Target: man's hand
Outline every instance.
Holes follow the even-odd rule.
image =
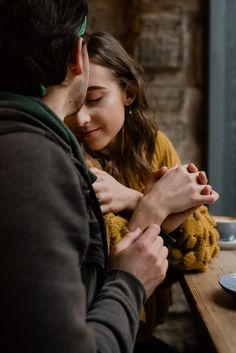
[[[147,227],[143,232],[138,228],[132,232],[128,233],[119,243],[119,244],[112,248],[110,260],[110,268],[119,268],[132,274],[140,280],[146,291],[147,297],[149,297],[158,285],[164,280],[168,266],[167,256],[168,252],[167,248],[163,244],[163,240],[159,235],[160,227],[154,224]]]

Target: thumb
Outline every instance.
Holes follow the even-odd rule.
[[[127,233],[117,245],[112,248],[112,252],[114,252],[118,253],[122,251],[126,248],[128,248],[131,244],[135,242],[135,241],[142,233],[141,229],[139,227],[134,230],[134,231]]]

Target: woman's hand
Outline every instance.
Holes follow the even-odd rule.
[[[144,229],[148,224],[155,223],[161,225],[168,216],[170,216],[168,220],[168,232],[173,226],[172,230],[176,229],[193,210],[203,204],[210,204],[215,202],[219,196],[216,192],[212,190],[211,186],[206,184],[207,180],[206,176],[204,172],[198,172],[196,167],[193,164],[189,165],[175,166],[167,170],[159,179],[159,180],[148,186],[148,190],[140,201],[131,218],[129,225],[129,229],[131,230],[137,227]],[[183,213],[176,216],[175,213]],[[170,228],[170,222],[172,224]]]
[[[97,180],[93,183],[93,187],[98,199],[103,214],[110,212],[117,213],[123,211],[133,211],[137,205],[140,199],[142,198],[143,194],[135,190],[126,187],[106,172],[96,168],[91,168],[91,171],[97,176]]]
[[[194,207],[185,211],[173,214],[171,214],[165,219],[161,225],[162,229],[167,233],[172,232],[180,226],[186,218],[190,216],[198,207]],[[207,195],[209,195],[213,193],[212,189],[210,185],[207,185],[208,180],[205,172],[203,171],[199,171],[198,175],[196,181],[197,179],[198,184],[205,185],[205,186],[202,191],[202,194]],[[189,163],[191,164],[186,165],[188,172],[193,173],[198,173],[198,169],[193,163]],[[167,172],[167,167],[166,170]]]

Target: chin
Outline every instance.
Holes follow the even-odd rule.
[[[102,143],[102,145],[98,143],[90,144],[84,142],[84,143],[89,150],[94,151],[103,151],[101,150],[105,149],[105,147]]]
[[[104,146],[89,146],[89,149],[93,151],[99,151],[103,150]]]

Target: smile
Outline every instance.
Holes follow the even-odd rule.
[[[100,128],[95,128],[97,129],[93,129],[84,131],[80,131],[80,135],[84,138],[90,137],[96,134],[96,132],[100,130]]]

